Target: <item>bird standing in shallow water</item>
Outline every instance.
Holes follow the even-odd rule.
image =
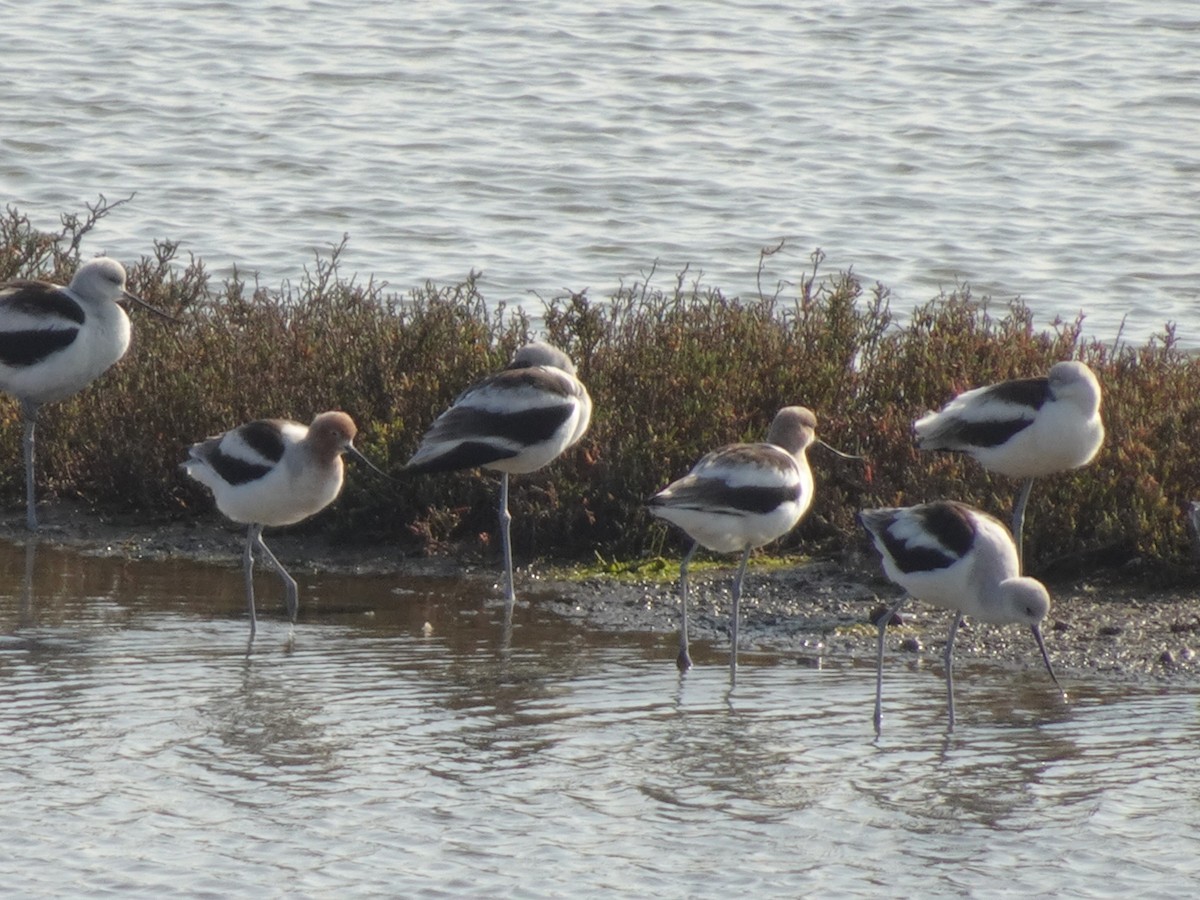
[[[64,399],[83,389],[123,357],[129,346],[131,333],[129,318],[117,302],[124,299],[136,303],[165,318],[171,318],[126,290],[126,269],[115,259],[100,257],[83,262],[67,287],[43,281],[14,281],[0,285],[0,389],[19,400],[23,422],[23,451],[26,481],[26,525],[31,531],[38,528],[34,478],[35,428],[38,410],[43,404]]]
[[[1063,691],[1053,671],[1039,626],[1050,610],[1050,597],[1043,583],[1022,575],[1012,537],[1001,522],[983,512],[958,502],[942,501],[910,507],[863,510],[858,517],[879,550],[886,575],[913,597],[954,612],[944,652],[949,731],[953,731],[955,721],[952,670],[954,641],[961,616],[971,616],[981,621],[1000,624],[1029,624],[1054,684]],[[877,735],[881,728],[882,664],[886,626],[908,597],[902,597],[880,618],[877,652],[877,683],[874,724]]]
[[[380,472],[351,444],[358,430],[350,416],[338,410],[319,413],[308,427],[293,421],[274,419],[256,420],[192,445],[188,458],[182,465],[187,474],[212,490],[218,510],[234,521],[248,525],[243,565],[252,641],[257,630],[253,584],[253,552],[256,547],[276,571],[285,585],[287,611],[293,624],[297,621],[298,585],[262,540],[263,527],[294,524],[322,510],[338,496],[343,484],[344,469],[342,455],[348,453],[374,470]]]
[[[765,442],[731,444],[706,454],[686,476],[670,484],[648,501],[649,512],[680,527],[694,540],[681,564],[681,604],[678,667],[685,672],[692,664],[688,648],[688,566],[699,545],[721,553],[741,551],[742,556],[733,584],[730,622],[731,654],[730,662],[731,678],[736,674],[740,595],[750,551],[783,535],[794,527],[812,503],[814,483],[805,451],[815,442],[816,416],[807,408],[795,406],[782,408],[773,420]]]
[[[1104,439],[1104,427],[1100,416],[1101,388],[1092,370],[1079,361],[1055,363],[1046,377],[1011,380],[961,393],[938,412],[925,415],[914,423],[918,446],[921,450],[946,450],[969,454],[988,470],[1024,481],[1014,506],[1012,530],[1019,560],[1023,557],[1023,526],[1025,510],[1035,477],[1084,466],[1095,457]]]
[[[500,472],[499,522],[505,570],[505,599],[510,614],[515,598],[508,503],[509,474],[527,474],[543,467],[580,441],[590,423],[592,399],[576,375],[576,366],[564,352],[544,342],[532,342],[520,348],[507,368],[469,387],[436,419],[403,471],[410,473],[436,473],[480,467]]]

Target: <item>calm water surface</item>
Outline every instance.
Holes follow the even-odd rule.
[[[1184,341],[1200,347],[1200,7],[1192,0],[1028,0],[880,2],[588,2],[553,0],[367,4],[346,0],[181,0],[160,4],[110,0],[98,11],[71,1],[1,2],[4,127],[0,137],[0,196],[48,228],[98,195],[137,197],[89,237],[84,248],[136,259],[158,238],[176,238],[220,276],[236,265],[278,285],[348,232],[347,272],[374,273],[400,290],[482,269],[487,297],[511,302],[587,286],[598,296],[658,265],[663,287],[685,266],[731,293],[754,291],[759,248],[788,239],[765,273],[766,288],[799,278],[816,246],[827,251],[829,271],[845,267],[891,286],[902,312],[963,280],[1000,301],[1023,295],[1042,323],[1086,312],[1088,332],[1109,340],[1127,315],[1126,335],[1140,339],[1177,319]]]
[[[819,670],[765,655],[752,655],[731,694],[719,647],[682,681],[674,670],[671,637],[597,634],[539,612],[535,596],[519,613],[506,650],[499,608],[472,582],[408,580],[400,577],[301,577],[302,618],[292,640],[278,609],[263,617],[255,650],[247,657],[239,571],[184,562],[125,562],[0,543],[0,880],[7,896],[89,895],[510,897],[613,896],[1100,896],[1179,897],[1200,875],[1200,774],[1194,762],[1200,728],[1195,687],[1133,687],[1075,680],[1069,708],[1058,705],[1040,677],[963,665],[959,682],[960,732],[944,736],[942,683],[936,672],[893,665],[887,674],[885,737],[871,736],[872,669],[842,660]],[[276,586],[263,579],[263,612]]]

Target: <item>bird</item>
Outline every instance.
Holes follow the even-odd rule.
[[[549,464],[581,440],[591,421],[592,400],[568,354],[548,343],[536,340],[519,348],[508,366],[468,387],[431,425],[402,471],[406,474],[428,474],[479,468],[500,472],[499,523],[505,572],[504,583],[506,607],[510,614],[515,598],[511,543],[511,515],[508,508],[510,475],[531,473]]]
[[[1095,458],[1106,436],[1100,414],[1101,387],[1093,371],[1081,361],[1062,361],[1051,367],[1047,376],[1009,380],[971,390],[958,395],[937,412],[931,412],[915,421],[914,428],[919,449],[962,452],[973,457],[987,470],[1023,481],[1014,505],[1012,529],[1019,560],[1023,557],[1023,526],[1026,507],[1035,477],[1084,466]]]
[[[733,583],[729,630],[732,645],[730,663],[731,678],[736,676],[740,594],[750,551],[784,535],[797,524],[813,502],[814,482],[806,453],[816,439],[816,415],[804,406],[787,406],[778,411],[763,443],[733,443],[708,453],[685,475],[655,494],[648,502],[649,513],[681,528],[693,541],[681,564],[680,586],[681,600],[678,667],[683,672],[692,666],[688,645],[688,566],[699,546],[721,553],[741,552],[742,556]]]
[[[888,578],[908,592],[878,620],[877,674],[874,722],[876,734],[880,734],[882,719],[882,664],[886,626],[909,596],[954,612],[944,652],[949,731],[953,731],[955,720],[952,665],[954,640],[962,615],[995,624],[1024,624],[1030,627],[1052,680],[1066,698],[1055,674],[1039,626],[1050,610],[1050,595],[1041,581],[1021,575],[1015,543],[1005,525],[993,516],[960,502],[943,500],[914,506],[866,509],[859,512],[859,520],[881,555],[883,568]]]
[[[31,532],[38,529],[34,475],[35,429],[38,412],[43,404],[62,400],[82,390],[124,356],[131,340],[130,319],[118,303],[123,300],[133,302],[168,320],[174,318],[145,302],[126,288],[126,271],[118,260],[98,256],[81,264],[67,287],[40,280],[18,280],[0,284],[0,390],[18,399],[23,425],[23,450],[26,486],[26,525]]]
[[[358,429],[350,416],[341,410],[318,413],[308,426],[295,421],[273,418],[252,421],[193,444],[182,466],[187,475],[211,489],[218,509],[232,521],[248,525],[243,562],[251,641],[255,638],[256,618],[252,573],[256,548],[284,583],[287,609],[291,622],[295,624],[298,606],[298,589],[295,581],[266,545],[261,535],[265,526],[285,526],[307,519],[333,502],[342,489],[344,475],[343,454],[349,454],[379,474],[384,474],[352,445]]]

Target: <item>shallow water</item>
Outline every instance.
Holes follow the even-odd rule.
[[[659,284],[667,288],[684,265],[729,293],[754,292],[759,249],[786,238],[788,248],[765,267],[765,288],[801,277],[814,247],[828,252],[827,271],[852,267],[865,281],[890,285],[902,313],[961,280],[1001,300],[1026,297],[1041,324],[1085,311],[1088,331],[1107,341],[1127,315],[1126,335],[1140,339],[1177,319],[1184,340],[1199,346],[1200,128],[1200,10],[1193,0],[1026,0],[811,3],[734,0],[701,3],[447,0],[432,4],[365,4],[348,0],[182,0],[150,9],[135,0],[109,0],[99,13],[70,2],[4,3],[4,129],[0,136],[0,195],[47,229],[98,196],[137,196],[87,237],[83,250],[136,259],[159,237],[178,240],[217,273],[256,271],[273,287],[349,233],[345,271],[376,275],[401,290],[482,270],[487,298],[512,303],[588,286],[597,297],[659,264]]]
[[[302,616],[291,639],[271,577],[260,580],[260,636],[249,656],[238,569],[186,562],[131,562],[0,543],[0,844],[0,880],[8,897],[94,893],[207,896],[548,897],[602,895],[692,897],[835,895],[956,896],[1062,895],[1176,897],[1200,871],[1200,773],[1194,763],[1200,725],[1195,687],[1134,687],[1087,680],[1070,683],[1071,705],[1060,704],[1039,675],[965,664],[957,674],[959,731],[944,735],[944,688],[937,672],[891,661],[885,678],[885,731],[877,742],[870,731],[873,668],[848,661],[815,668],[768,654],[748,654],[735,690],[730,692],[722,648],[696,647],[699,666],[681,680],[673,667],[672,637],[595,633],[539,612],[536,595],[518,609],[508,647],[500,609],[476,581],[300,575]]]

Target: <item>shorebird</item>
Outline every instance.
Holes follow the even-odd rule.
[[[349,414],[335,410],[318,414],[309,425],[282,419],[258,419],[192,445],[182,467],[188,475],[211,489],[218,509],[232,521],[248,525],[243,562],[245,586],[250,622],[250,639],[255,637],[256,621],[253,582],[254,549],[258,549],[283,581],[289,618],[295,624],[298,605],[298,589],[295,581],[262,540],[263,527],[298,523],[328,506],[340,494],[344,475],[343,454],[350,454],[375,471],[383,474],[352,445],[357,429]]]
[[[984,622],[1000,624],[1024,624],[1030,626],[1049,674],[1061,693],[1062,688],[1053,671],[1039,626],[1051,608],[1047,588],[1034,578],[1022,577],[1015,544],[1006,527],[992,516],[959,502],[941,501],[909,507],[861,510],[859,518],[881,555],[886,576],[908,593],[888,609],[878,623],[877,676],[874,724],[877,735],[881,730],[882,664],[886,626],[909,596],[952,611],[953,615],[944,653],[949,731],[953,731],[955,719],[952,666],[954,641],[961,616],[970,616]]]
[[[576,376],[576,366],[564,352],[546,342],[532,342],[520,348],[507,368],[483,379],[465,390],[433,423],[403,470],[408,473],[438,473],[479,467],[500,472],[499,523],[505,571],[505,600],[510,611],[515,600],[508,500],[510,474],[528,474],[552,462],[581,439],[590,423],[592,401],[585,387]]]
[[[731,678],[736,674],[740,595],[750,552],[792,530],[811,505],[815,485],[805,451],[815,442],[816,416],[807,408],[796,406],[782,408],[773,419],[765,442],[731,444],[706,454],[684,477],[673,482],[649,500],[649,512],[678,526],[694,541],[681,562],[681,601],[678,667],[685,672],[692,664],[688,647],[688,566],[699,545],[721,553],[741,551],[742,557],[733,582],[729,631],[732,645],[730,662]]]
[[[39,408],[46,403],[62,400],[80,391],[122,358],[130,345],[130,319],[117,302],[124,300],[134,302],[165,318],[172,318],[126,290],[126,269],[115,259],[100,257],[83,262],[67,287],[36,280],[13,281],[0,285],[0,389],[19,400],[23,425],[23,449],[26,485],[26,525],[31,531],[38,528],[34,477],[35,427]]]
[[[1014,505],[1012,529],[1019,561],[1023,554],[1023,521],[1034,478],[1086,465],[1096,456],[1105,435],[1100,415],[1101,389],[1093,371],[1081,362],[1069,361],[1056,363],[1045,377],[1011,380],[967,391],[954,398],[938,412],[927,414],[914,423],[918,446],[921,450],[943,450],[967,453],[990,471],[1024,481]]]

